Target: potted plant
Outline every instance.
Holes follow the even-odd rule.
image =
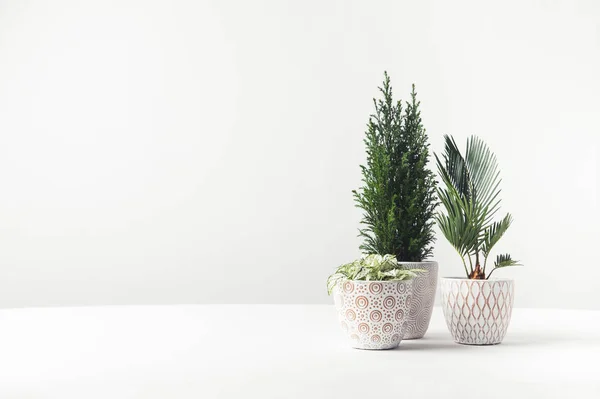
[[[367,159],[366,166],[361,166],[363,186],[353,194],[357,206],[365,212],[361,222],[364,226],[358,233],[364,240],[360,248],[364,254],[392,254],[405,269],[423,269],[428,271],[415,279],[412,306],[409,313],[408,326],[404,339],[413,339],[423,337],[429,325],[437,286],[438,262],[423,260],[432,254],[432,245],[435,239],[433,229],[436,204],[434,173],[428,169],[429,153],[428,139],[422,121],[414,85],[412,86],[411,101],[407,102],[404,111],[401,101],[394,102],[388,73],[384,73],[383,86],[379,88],[383,99],[374,99],[375,113],[370,117],[365,140]]]
[[[352,347],[360,349],[389,349],[397,347],[406,331],[408,324],[408,317],[412,299],[412,279],[424,270],[408,270],[399,265],[394,254],[381,255],[373,254],[363,257],[353,262],[340,266],[327,280],[328,294],[333,294],[340,324],[350,341]]]
[[[460,256],[465,270],[466,278],[442,278],[442,306],[447,325],[455,341],[462,344],[482,345],[497,344],[503,340],[511,317],[514,293],[513,279],[489,277],[498,269],[518,265],[518,261],[513,260],[509,254],[498,254],[492,267],[488,270],[488,260],[493,249],[512,223],[512,216],[508,213],[499,221],[492,220],[499,209],[500,179],[496,157],[479,137],[472,136],[468,139],[464,156],[460,152],[453,137],[445,135],[445,149],[441,159],[436,155],[437,166],[444,188],[438,188],[437,193],[446,211],[436,214],[436,220],[441,231]]]

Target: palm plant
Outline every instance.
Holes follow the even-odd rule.
[[[512,259],[509,254],[501,254],[497,256],[492,270],[486,275],[487,260],[492,250],[513,222],[509,212],[500,221],[492,221],[498,211],[500,203],[500,179],[496,157],[479,137],[471,136],[467,141],[465,156],[462,155],[452,136],[445,135],[445,149],[441,159],[435,154],[437,165],[444,187],[436,189],[440,200],[446,211],[437,213],[435,218],[441,231],[460,256],[469,279],[488,279],[495,270],[503,267],[519,265],[518,261]]]

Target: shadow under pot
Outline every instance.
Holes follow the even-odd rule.
[[[509,325],[513,307],[514,289],[514,283],[512,279],[500,279],[478,280],[459,278],[441,278],[442,303],[443,311],[447,326],[453,338],[457,343],[471,345],[492,345],[501,343]]]
[[[399,345],[408,327],[408,319],[412,298],[412,280],[400,281],[349,281],[341,281],[335,288],[334,299],[340,325],[349,340],[351,346],[358,349],[369,349],[373,350],[392,349]]]

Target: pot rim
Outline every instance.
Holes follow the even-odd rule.
[[[460,280],[476,282],[506,282],[513,282],[514,280],[515,279],[509,278],[497,278],[495,277],[487,279],[471,279],[463,277],[444,277],[446,276],[440,278],[447,280]]]
[[[434,260],[428,260],[426,261],[399,261],[396,263],[401,264],[438,264],[438,262]]]
[[[343,284],[344,281],[349,281],[359,283],[384,283],[382,284],[390,283],[397,284],[395,283],[406,282],[411,282],[415,279],[413,277],[412,279],[402,280],[354,280],[350,279],[342,280],[339,282]]]

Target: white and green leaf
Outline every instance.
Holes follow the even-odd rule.
[[[407,269],[402,265],[398,263],[395,256],[390,254],[383,255],[373,254],[366,255],[361,258],[349,263],[339,266],[336,270],[327,280],[327,290],[330,295],[337,285],[346,280],[382,281],[408,280],[428,271],[421,269]]]

